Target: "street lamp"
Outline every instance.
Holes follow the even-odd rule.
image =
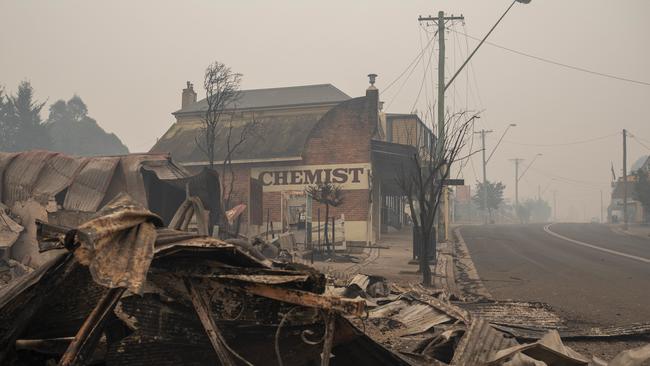
[[[536,160],[539,157],[544,155],[540,153],[537,153],[525,169],[523,173],[519,176],[519,164],[525,159],[518,158],[510,159],[515,162],[515,213],[518,217],[519,207],[519,203],[518,188],[519,180],[522,179],[528,170]]]
[[[508,131],[511,127],[516,127],[517,125],[518,124],[512,123],[507,126],[502,135],[490,154],[485,163],[489,162],[490,159],[502,141]]]
[[[518,180],[522,178],[538,157],[543,156],[543,154],[541,153],[537,153],[531,161],[524,171],[518,179]]]
[[[498,20],[492,27],[465,61],[456,72],[445,86],[444,88],[445,92],[454,80],[464,68],[469,61],[490,35],[501,21],[514,5],[514,4],[518,2],[524,4],[529,4],[532,0],[514,0]]]
[[[517,125],[511,122],[506,128],[503,133],[498,142],[495,146],[487,159],[486,158],[485,137],[486,133],[494,132],[491,130],[483,130],[476,132],[481,134],[482,143],[483,177],[483,192],[484,216],[484,223],[488,224],[489,220],[488,219],[489,214],[488,205],[488,195],[487,174],[486,172],[487,168],[487,164],[493,155],[503,139],[510,127],[514,127]]]

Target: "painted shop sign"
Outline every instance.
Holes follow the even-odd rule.
[[[307,186],[315,184],[328,182],[339,185],[344,189],[350,190],[357,189],[369,189],[368,179],[370,172],[370,164],[333,164],[331,165],[319,165],[275,167],[255,168],[251,169],[251,177],[259,180],[262,184],[265,192],[293,190],[302,190]]]

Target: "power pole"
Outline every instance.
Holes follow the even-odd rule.
[[[436,152],[438,156],[442,156],[445,143],[445,109],[444,97],[446,88],[445,79],[445,22],[449,20],[464,20],[464,16],[456,16],[444,17],[444,11],[439,11],[438,17],[418,17],[418,21],[431,21],[436,23],[438,28],[439,51],[438,68],[438,94],[437,107],[438,135]],[[446,231],[447,222],[444,222],[445,229],[442,232]],[[443,217],[443,221],[445,221],[446,213]],[[442,231],[438,230],[439,234]]]
[[[628,184],[627,173],[627,147],[626,143],[627,137],[627,132],[625,128],[622,132],[623,134],[623,196],[624,194],[623,201],[623,210],[624,230],[628,230],[628,218],[627,201],[628,195],[627,188]]]
[[[600,194],[600,222],[601,224],[604,223],[604,214],[603,197],[603,192],[601,189]]]
[[[419,16],[417,21],[429,21],[437,23],[438,32],[439,49],[438,68],[438,98],[437,103],[438,109],[437,113],[438,129],[438,146],[440,148],[436,151],[440,154],[444,145],[445,135],[445,123],[444,119],[445,113],[445,109],[444,96],[446,88],[445,79],[445,22],[451,20],[464,20],[464,16],[453,16],[445,17],[444,11],[439,11],[438,16],[434,17],[430,16],[426,17]]]
[[[556,222],[557,220],[557,190],[554,190],[552,191],[553,195],[553,221]]]
[[[519,216],[519,200],[518,187],[519,177],[520,179],[519,172],[519,164],[525,160],[520,158],[519,158],[515,158],[513,159],[509,159],[515,162],[515,213],[518,218]]]
[[[487,189],[488,189],[487,183],[486,172],[486,168],[487,164],[486,157],[485,134],[493,132],[492,130],[488,130],[482,129],[482,130],[474,133],[481,134],[482,148],[483,176],[483,198],[482,196],[484,207],[484,223],[488,225],[488,193]]]
[[[538,184],[538,201],[542,202],[541,201],[541,185]]]

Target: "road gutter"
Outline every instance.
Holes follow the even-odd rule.
[[[480,277],[472,259],[468,248],[460,232],[460,227],[456,227],[453,231],[456,240],[452,246],[454,251],[455,269],[453,276],[456,278],[456,282],[459,286],[461,291],[465,297],[477,297],[490,300],[493,300],[493,297],[484,285]]]

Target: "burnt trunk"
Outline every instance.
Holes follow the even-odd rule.
[[[422,275],[422,282],[423,286],[428,287],[432,286],[432,272],[430,266],[430,259],[433,258],[435,262],[435,229],[427,230],[420,226],[420,233],[421,241],[420,245],[419,266],[420,271]],[[433,250],[433,256],[429,252],[429,245],[433,240],[433,245],[431,249]]]
[[[333,254],[331,249],[328,232],[329,226],[329,206],[327,203],[325,206],[325,221],[324,232],[326,247],[326,249],[329,255]]]

